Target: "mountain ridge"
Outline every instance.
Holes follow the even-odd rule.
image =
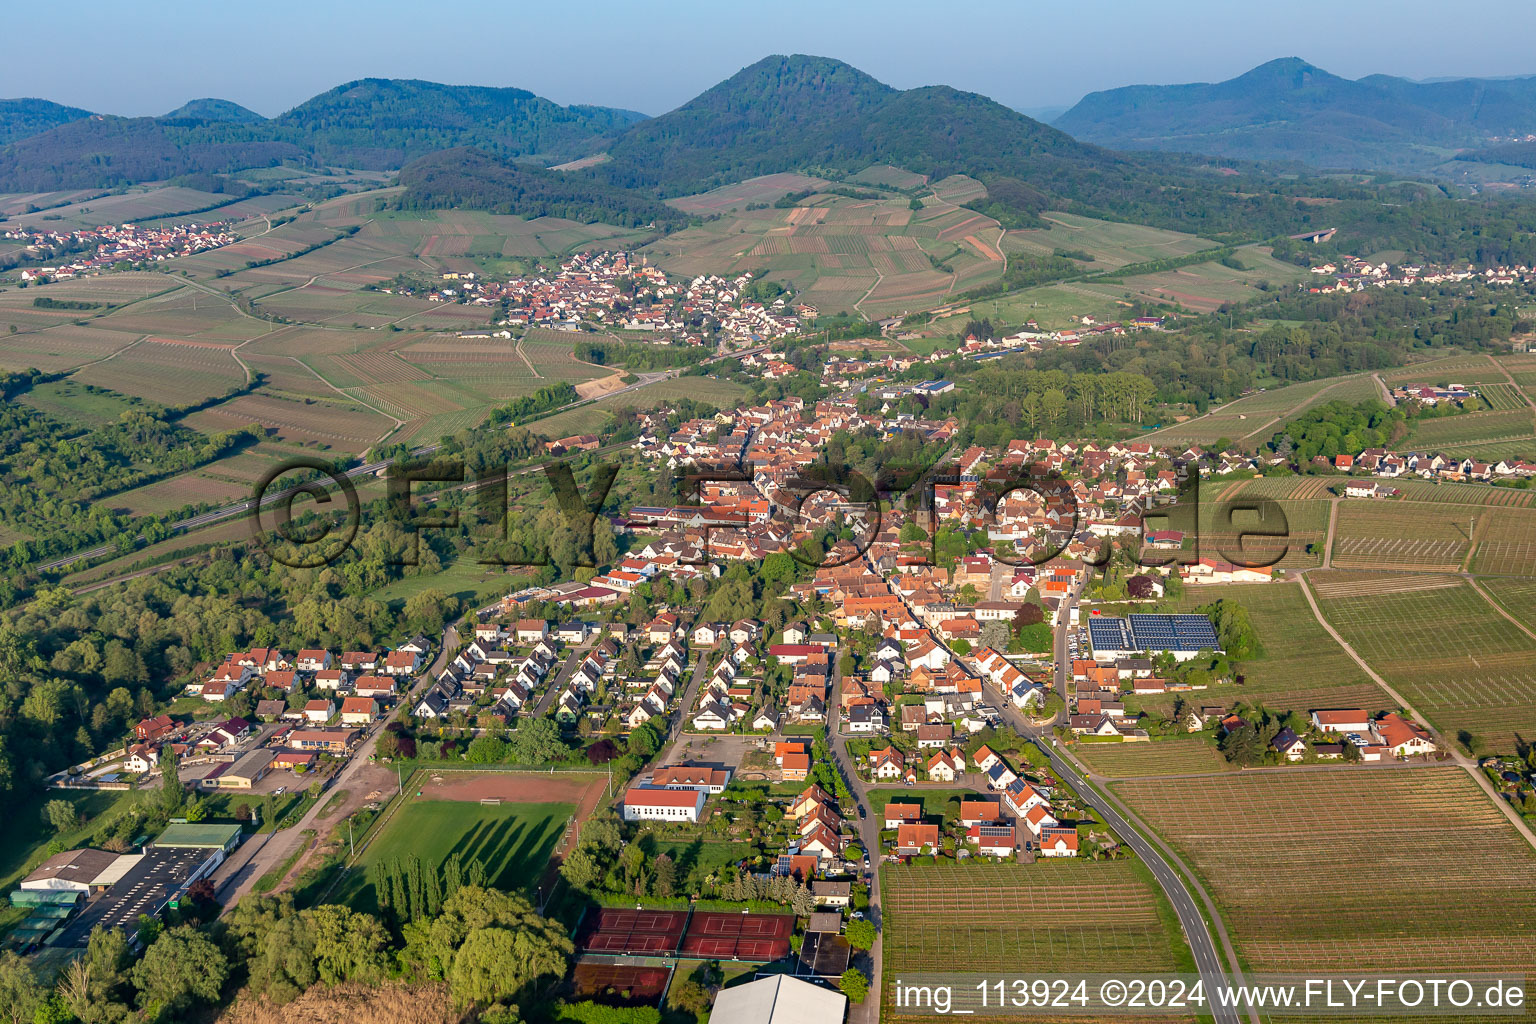
[[[1275,59],[1223,82],[1128,86],[1090,93],[1052,124],[1086,141],[1122,148],[1201,153],[1252,160],[1295,160],[1317,167],[1345,167],[1375,170],[1426,168],[1442,161],[1456,149],[1482,146],[1492,137],[1536,130],[1536,76],[1493,81],[1467,78],[1424,83],[1379,73],[1350,81],[1297,57]]]

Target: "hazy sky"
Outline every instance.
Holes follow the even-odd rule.
[[[1222,80],[1272,58],[1297,55],[1346,78],[1379,72],[1415,77],[1536,75],[1536,4],[1526,0],[1488,0],[1464,18],[1442,0],[1399,0],[1387,5],[1290,0],[1261,5],[1251,0],[1103,0],[936,3],[778,0],[768,3],[594,1],[529,3],[462,0],[444,5],[398,1],[268,0],[256,4],[179,0],[80,0],[67,6],[13,3],[6,12],[7,57],[0,63],[0,97],[39,96],[92,110],[127,115],[161,114],[194,97],[230,98],[270,117],[343,81],[364,77],[421,78],[452,83],[520,86],[563,103],[596,103],[661,114],[766,54],[800,52],[840,58],[899,88],[941,83],[978,92],[1020,109],[1070,104],[1089,91],[1129,84]]]

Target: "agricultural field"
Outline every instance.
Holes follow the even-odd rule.
[[[918,189],[928,181],[926,176],[888,165],[874,165],[849,177],[847,181],[853,184],[862,184],[906,190]]]
[[[194,210],[205,211],[186,218],[201,223],[223,220],[236,220],[295,205],[300,199],[292,195],[274,195],[245,200],[223,193],[212,193],[184,187],[138,187],[113,194],[84,196],[77,202],[28,213],[18,211],[11,214],[6,227],[46,228],[68,230],[131,222],[146,223]],[[45,203],[33,201],[41,208]]]
[[[1356,402],[1379,396],[1375,381],[1368,375],[1353,375],[1292,384],[1248,395],[1216,408],[1203,415],[1150,432],[1143,438],[1168,443],[1212,444],[1226,438],[1241,447],[1250,449],[1266,441],[1288,421],[1316,405],[1337,400]]]
[[[546,438],[564,437],[579,433],[596,433],[607,423],[614,409],[627,408],[642,410],[656,408],[679,398],[689,398],[722,408],[733,407],[745,398],[747,391],[741,384],[709,377],[681,377],[663,380],[622,393],[606,396],[590,403],[530,422],[529,429]]]
[[[199,341],[151,338],[127,348],[110,359],[95,363],[77,372],[71,379],[165,405],[182,405],[221,395],[246,382],[246,375],[233,354],[233,345]]]
[[[1415,383],[1435,385],[1457,383],[1470,385],[1488,383],[1505,383],[1507,378],[1500,365],[1483,355],[1467,354],[1457,354],[1412,364],[1398,369],[1383,371],[1382,378],[1392,385]]]
[[[831,184],[826,179],[788,172],[756,177],[701,193],[669,200],[669,204],[687,213],[705,215],[718,214],[736,210],[749,204],[772,203],[791,194],[813,190]]]
[[[1212,312],[1225,303],[1246,301],[1261,295],[1260,284],[1280,285],[1298,282],[1307,274],[1303,269],[1276,260],[1263,249],[1247,248],[1239,255],[1246,268],[1240,271],[1213,262],[1111,281],[1082,280],[1035,287],[973,303],[971,315],[990,317],[994,323],[1019,324],[1032,319],[1048,330],[1075,326],[1085,314],[1109,321],[1126,315],[1134,303],[1173,304],[1198,313]],[[1083,268],[1093,273],[1092,263]]]
[[[1246,609],[1263,648],[1261,657],[1239,664],[1242,685],[1219,685],[1200,692],[1184,695],[1187,704],[1212,704],[1242,701],[1275,709],[1307,711],[1320,707],[1362,707],[1377,711],[1392,708],[1390,698],[1373,683],[1318,624],[1298,583],[1204,585],[1187,587],[1177,610],[1187,612],[1222,599],[1234,602]],[[1138,706],[1167,715],[1175,695],[1131,698]]]
[[[1236,773],[1199,779],[1127,781],[1112,787],[1150,827],[1170,842],[1210,888],[1241,958],[1252,970],[1278,972],[1488,970],[1525,971],[1536,958],[1536,889],[1529,885],[1536,855],[1460,767],[1366,769],[1342,767],[1302,772]],[[1395,899],[1404,902],[1398,913],[1388,906]]]
[[[1496,602],[1530,628],[1536,631],[1536,579],[1505,578],[1479,579],[1479,585],[1493,596]]]
[[[1457,571],[1466,558],[1471,540],[1472,512],[1452,505],[1402,501],[1376,502],[1346,500],[1339,506],[1331,564],[1340,569]]]
[[[1084,252],[1094,258],[1083,266],[1089,272],[1112,270],[1131,264],[1179,257],[1210,248],[1217,248],[1217,243],[1193,235],[1138,225],[1111,222],[1058,211],[1048,211],[1040,215],[1051,227],[1009,231],[1002,246],[1007,253],[1047,256],[1060,249]]]
[[[1496,507],[1475,512],[1475,548],[1469,567],[1478,574],[1536,576],[1536,509]]]
[[[1502,616],[1470,585],[1456,576],[1321,573],[1312,577],[1323,613],[1362,658],[1432,722],[1450,742],[1464,731],[1485,743],[1490,751],[1514,751],[1517,737],[1536,735],[1536,640]]]
[[[1073,754],[1097,775],[1115,779],[1209,773],[1232,770],[1230,765],[1206,736],[1192,736],[1133,743],[1078,743],[1073,748]],[[1200,695],[1194,695],[1196,704]]]
[[[880,877],[884,926],[882,977],[888,985],[904,974],[943,970],[1017,973],[1023,965],[1030,971],[1045,974],[1101,970],[1111,964],[1130,973],[1182,970],[1190,959],[1178,925],[1161,892],[1143,865],[1133,860],[1090,862],[1073,861],[1020,864],[928,865],[886,869]],[[895,1003],[889,991],[884,995],[887,1010]]]
[[[1465,413],[1417,421],[1399,447],[1405,450],[1444,451],[1457,457],[1485,458],[1492,461],[1501,458],[1519,458],[1523,454],[1536,457],[1536,423],[1530,408],[1523,407],[1499,411]]]
[[[1201,555],[1249,565],[1269,564],[1285,570],[1312,568],[1321,564],[1331,505],[1325,500],[1271,497],[1263,486],[1273,478],[1237,482],[1217,495],[1201,494],[1200,507],[1199,551]],[[1267,519],[1245,505],[1257,505],[1271,517]],[[1275,536],[1257,536],[1248,531],[1269,533]],[[1272,516],[1276,507],[1284,519]]]
[[[705,273],[730,274],[752,269],[767,269],[769,277],[794,290],[797,299],[828,313],[860,312],[869,318],[930,308],[941,303],[947,295],[1000,277],[1003,255],[995,248],[1001,231],[996,221],[943,201],[931,199],[915,212],[904,197],[881,200],[861,200],[819,193],[788,209],[723,209],[721,218],[662,238],[640,250],[666,271],[686,275]],[[939,269],[938,262],[948,265],[950,272]]]

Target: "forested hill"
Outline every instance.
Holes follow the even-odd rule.
[[[933,175],[1006,169],[1011,172],[1072,166],[1083,170],[1117,164],[1116,157],[981,96],[940,86],[900,91],[838,60],[801,55],[775,56],[756,62],[673,111],[635,125],[614,140],[604,172],[619,184],[677,192],[697,190],[760,174],[796,168],[857,170],[878,161]]]
[[[295,144],[263,137],[262,126],[198,121],[161,121],[156,119],[92,116],[16,142],[0,150],[0,192],[23,192],[118,186],[199,173],[217,173],[305,158],[305,151]]]
[[[600,222],[629,227],[656,225],[664,228],[681,227],[688,219],[683,213],[647,196],[582,177],[504,161],[473,148],[458,148],[424,156],[401,169],[400,182],[406,189],[397,203],[404,209],[469,208],[504,214],[562,217],[587,223]]]
[[[1296,57],[1271,61],[1224,83],[1132,86],[1092,93],[1053,123],[1082,140],[1120,148],[1204,153],[1252,160],[1299,161],[1318,167],[1409,169],[1433,166],[1445,159],[1444,149],[1480,145],[1492,136],[1520,135],[1536,130],[1536,78],[1501,80],[1466,79],[1423,83],[1379,74],[1354,81],[1339,77]]]
[[[233,101],[215,98],[202,98],[192,100],[162,116],[166,120],[182,119],[244,123],[256,123],[266,120],[263,116]]]
[[[1294,204],[1295,184],[1282,183],[1261,168],[1229,162],[1219,169],[1203,159],[1155,153],[1123,154],[1087,144],[980,95],[940,86],[898,91],[837,60],[797,55],[769,57],[747,68],[674,111],[637,124],[614,139],[607,151],[611,159],[585,172],[613,184],[675,197],[770,171],[801,170],[813,173],[853,172],[875,163],[888,163],[937,178],[959,171],[984,180],[992,196],[984,211],[1012,227],[1030,225],[1045,206],[1178,229],[1210,237],[1259,237],[1303,231],[1307,215]],[[1331,198],[1366,198],[1366,193],[1341,183],[1313,182],[1301,187]]]
[[[521,89],[454,86],[411,80],[365,79],[337,87],[269,121],[224,100],[195,101],[166,118],[95,117],[47,127],[0,149],[0,192],[115,186],[193,173],[222,172],[287,160],[373,169],[395,169],[425,154],[460,146],[474,146],[503,157],[554,163],[590,154],[603,138],[644,117],[634,112],[594,106],[561,106]]]
[[[48,131],[61,125],[90,116],[89,111],[35,98],[19,98],[15,99],[0,99],[0,145],[6,145],[12,142]]]
[[[547,164],[588,155],[598,137],[623,129],[645,115],[600,106],[562,106],[523,89],[447,85],[417,80],[363,79],[336,87],[275,118],[273,124],[284,138],[307,145],[319,160],[375,169],[396,168],[426,153],[458,146],[476,146],[503,157],[535,159]]]

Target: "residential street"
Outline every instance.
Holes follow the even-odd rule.
[[[259,834],[246,840],[212,876],[216,897],[227,910],[250,892],[257,879],[284,862],[305,841],[304,830],[314,828],[319,835],[322,827],[315,825],[329,794],[345,789],[370,767],[369,759],[385,726],[410,707],[416,694],[428,687],[445,666],[450,653],[459,646],[459,633],[451,624],[441,639],[436,657],[430,667],[416,676],[416,683],[387,716],[375,723],[368,735],[358,746],[343,768],[330,782],[321,796],[295,825],[280,831]]]
[[[856,806],[855,814],[862,812],[864,816],[855,820],[859,837],[869,858],[869,886],[870,904],[866,914],[876,927],[875,943],[869,954],[870,987],[869,995],[862,1005],[849,1005],[849,1024],[878,1024],[881,1016],[881,959],[883,932],[879,885],[880,855],[880,824],[870,812],[867,786],[855,771],[847,750],[846,739],[839,734],[839,723],[841,712],[841,653],[832,685],[837,692],[836,698],[828,710],[829,745],[836,762],[835,766],[853,795]]]

